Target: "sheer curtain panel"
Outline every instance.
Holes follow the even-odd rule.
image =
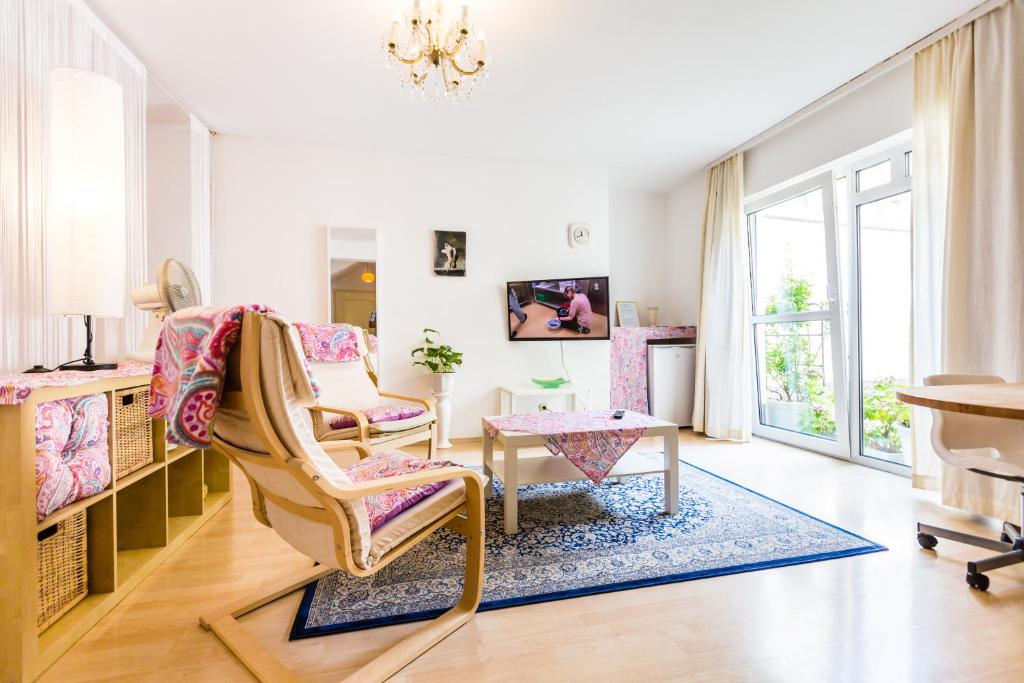
[[[710,437],[742,441],[750,440],[752,427],[752,356],[749,252],[743,208],[743,156],[741,152],[709,169],[702,241],[701,286],[698,315],[698,331],[693,429]]]

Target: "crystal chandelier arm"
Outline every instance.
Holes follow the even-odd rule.
[[[389,52],[393,58],[402,63],[411,66],[421,61],[424,57],[424,50],[421,48],[414,58],[404,58],[399,52],[396,43],[389,43]]]
[[[485,65],[485,61],[481,59],[476,62],[475,68],[469,69],[463,69],[456,61],[453,54],[447,60],[454,69],[463,76],[471,76],[480,72]]]

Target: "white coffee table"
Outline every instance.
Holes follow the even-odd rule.
[[[534,484],[584,480],[588,477],[564,456],[546,453],[522,458],[518,454],[520,449],[535,446],[545,447],[545,436],[526,432],[500,431],[492,438],[488,432],[486,416],[483,420],[483,450],[484,470],[489,479],[484,493],[489,498],[493,493],[492,480],[497,476],[504,484],[504,532],[509,534],[518,532],[518,487]],[[624,455],[608,473],[606,477],[622,477],[655,473],[664,473],[665,513],[677,514],[679,509],[678,448],[678,425],[662,420],[655,420],[643,429],[642,437],[662,437],[664,444],[663,453],[644,453],[632,449]],[[503,448],[503,457],[494,459],[494,442]]]

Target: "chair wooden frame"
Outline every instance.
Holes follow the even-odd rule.
[[[260,384],[260,329],[265,316],[248,311],[244,316],[240,342],[241,390],[224,390],[221,407],[244,411],[270,455],[251,452],[214,437],[214,445],[237,465],[246,460],[287,472],[321,507],[309,507],[275,495],[261,487],[242,467],[252,491],[254,516],[264,525],[271,526],[264,506],[267,499],[288,512],[316,522],[330,525],[334,532],[337,565],[354,576],[365,577],[375,574],[442,526],[466,536],[467,544],[464,590],[455,606],[358,669],[346,681],[383,681],[470,620],[479,605],[482,593],[484,554],[484,478],[470,470],[454,466],[338,487],[330,482],[306,459],[292,457],[275,431],[265,405]],[[434,519],[386,553],[371,568],[358,567],[353,556],[348,518],[339,501],[357,501],[375,493],[457,479],[464,481],[466,501],[458,507]],[[200,616],[200,625],[213,632],[258,680],[274,683],[298,679],[237,622],[237,618],[292,592],[336,570],[316,566],[286,578],[258,592]],[[361,444],[351,443],[361,459],[370,455],[372,451]]]
[[[318,404],[310,409],[312,415],[315,435],[318,441],[335,440],[327,438],[332,430],[323,427],[326,421],[324,413],[350,416],[357,422],[358,436],[354,439],[371,449],[386,447],[393,448],[420,442],[426,437],[428,441],[428,459],[434,459],[437,452],[437,418],[428,424],[418,426],[402,432],[397,432],[392,436],[384,434],[371,439],[369,419],[362,411]],[[434,399],[426,397],[415,397],[380,391],[377,373],[368,355],[364,355],[363,360],[366,373],[377,390],[378,396],[421,405],[428,411],[435,412],[436,406]],[[363,328],[362,332],[366,349],[370,348],[368,333]]]

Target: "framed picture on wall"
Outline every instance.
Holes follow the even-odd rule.
[[[466,273],[466,231],[455,231],[435,230],[434,265],[434,274],[440,276],[459,276],[464,277]]]
[[[619,327],[640,327],[639,311],[637,302],[633,301],[617,301],[616,306]]]

